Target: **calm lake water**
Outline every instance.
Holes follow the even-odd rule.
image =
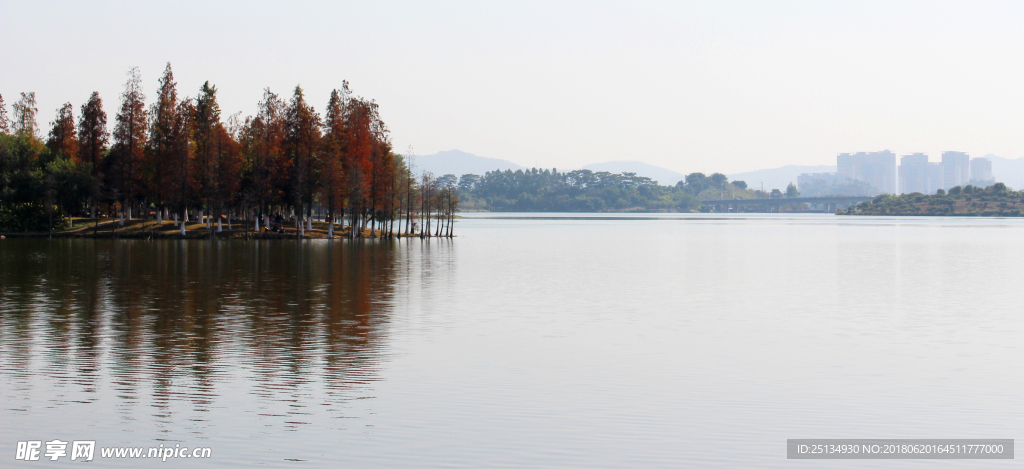
[[[0,248],[0,466],[35,466],[47,463],[13,461],[17,440],[97,440],[97,447],[177,445],[213,448],[211,460],[99,460],[102,466],[248,466],[255,462],[274,467],[935,467],[930,461],[786,461],[786,438],[1024,438],[1024,307],[1024,220],[1007,219],[901,218],[755,215],[652,215],[468,214],[457,223],[455,240],[359,241],[220,241],[2,240]],[[943,461],[942,467],[1009,467],[1014,461]]]

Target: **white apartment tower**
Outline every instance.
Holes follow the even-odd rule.
[[[970,179],[970,174],[969,155],[963,152],[947,151],[942,154],[943,177],[945,189],[949,189],[958,186],[963,186],[967,185]]]

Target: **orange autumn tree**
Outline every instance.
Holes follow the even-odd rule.
[[[138,68],[130,69],[110,133],[101,98],[93,91],[76,121],[71,103],[62,105],[51,124],[45,146],[39,140],[34,93],[24,93],[14,108],[13,123],[0,115],[0,133],[13,132],[35,143],[39,151],[17,170],[28,179],[58,175],[79,178],[91,185],[82,184],[59,202],[68,213],[79,212],[89,203],[95,213],[101,202],[109,202],[109,215],[129,219],[154,207],[160,219],[171,210],[188,218],[197,208],[209,215],[265,214],[293,209],[299,220],[311,220],[314,210],[324,210],[332,234],[336,223],[351,215],[354,236],[371,224],[373,234],[393,232],[395,214],[411,210],[413,195],[410,170],[401,157],[393,153],[387,129],[380,116],[377,102],[352,96],[348,83],[331,93],[323,118],[309,102],[303,89],[297,86],[287,103],[266,88],[255,115],[240,123],[236,116],[223,123],[217,88],[206,81],[195,98],[178,97],[172,68],[169,62],[159,80],[151,105],[147,105]],[[24,190],[26,202],[43,196]],[[50,188],[60,185],[55,176],[47,180]]]
[[[329,228],[329,234],[333,235],[334,224],[337,218],[344,218],[344,205],[347,193],[347,177],[345,163],[345,153],[347,146],[347,129],[346,112],[347,102],[351,94],[347,82],[343,82],[343,86],[341,90],[336,89],[332,91],[326,110],[325,121],[325,131],[321,145],[322,183],[320,193],[321,202],[327,204]]]
[[[128,73],[129,77],[125,85],[125,89],[121,96],[121,106],[116,118],[116,122],[113,134],[114,144],[104,165],[107,186],[110,200],[120,203],[124,208],[129,208],[142,193],[144,177],[142,169],[148,124],[148,114],[146,110],[139,69],[134,66]]]
[[[186,199],[181,192],[181,166],[183,162],[180,154],[182,147],[180,140],[183,136],[180,127],[182,123],[174,78],[169,62],[160,80],[157,97],[150,110],[152,118],[146,150],[146,183],[148,200],[156,205],[158,210],[162,210],[170,204],[177,202],[176,209],[180,214]],[[188,184],[182,186],[187,188]]]
[[[68,158],[77,164],[79,155],[79,142],[73,115],[73,105],[69,102],[63,105],[58,111],[55,119],[52,124],[46,144],[54,158]]]
[[[93,92],[87,102],[81,106],[81,114],[78,126],[79,148],[78,160],[91,164],[95,175],[98,171],[102,155],[106,152],[109,138],[109,134],[107,130],[107,116],[102,107],[102,101],[99,96],[98,92]]]
[[[360,98],[354,98],[349,101],[346,116],[348,135],[344,159],[347,177],[349,211],[353,217],[352,225],[365,229],[371,207],[369,199],[373,167],[372,161],[375,143],[374,126],[375,104]]]
[[[284,190],[290,185],[288,178],[291,163],[285,157],[283,149],[285,103],[267,88],[258,106],[257,116],[246,119],[240,138],[244,162],[244,170],[243,183],[246,199],[257,208],[257,216],[262,216],[271,206],[283,200]]]

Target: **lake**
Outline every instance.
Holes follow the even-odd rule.
[[[138,467],[138,459],[100,459],[101,447],[210,447],[210,459],[170,459],[163,465],[212,467],[262,465],[273,467],[811,467],[786,458],[786,438],[1016,438],[1024,431],[1022,281],[1024,277],[1024,219],[884,218],[772,214],[479,214],[463,214],[451,239],[384,241],[187,241],[6,239],[0,242],[0,441],[8,466],[19,440],[94,440],[102,466]],[[928,461],[885,461],[885,467],[932,467]],[[843,461],[842,467],[878,467],[876,461]],[[969,461],[943,461],[943,467],[977,467]],[[1006,467],[1013,461],[985,461],[985,467]]]

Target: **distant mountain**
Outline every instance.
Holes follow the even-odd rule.
[[[596,172],[603,171],[614,173],[631,172],[644,177],[648,177],[662,185],[674,185],[679,181],[684,179],[684,175],[674,171],[637,161],[611,161],[609,162],[585,165],[582,169],[588,169]]]
[[[506,160],[478,156],[455,149],[443,151],[430,155],[416,156],[414,160],[416,173],[426,170],[431,172],[436,176],[441,176],[447,174],[452,174],[459,176],[466,174],[474,174],[481,175],[490,171],[512,169],[510,170],[527,169],[521,166]]]
[[[1024,188],[1024,158],[1012,159],[1003,158],[993,154],[988,154],[982,157],[992,160],[992,170],[993,178],[998,182],[1002,182],[1013,189],[1018,190]]]
[[[732,174],[728,175],[730,181],[737,180],[745,181],[750,189],[761,189],[762,182],[765,190],[776,189],[784,190],[790,182],[796,185],[798,175],[804,173],[812,173],[837,172],[836,166],[821,165],[811,166],[788,165],[779,168],[759,170],[750,172]]]

